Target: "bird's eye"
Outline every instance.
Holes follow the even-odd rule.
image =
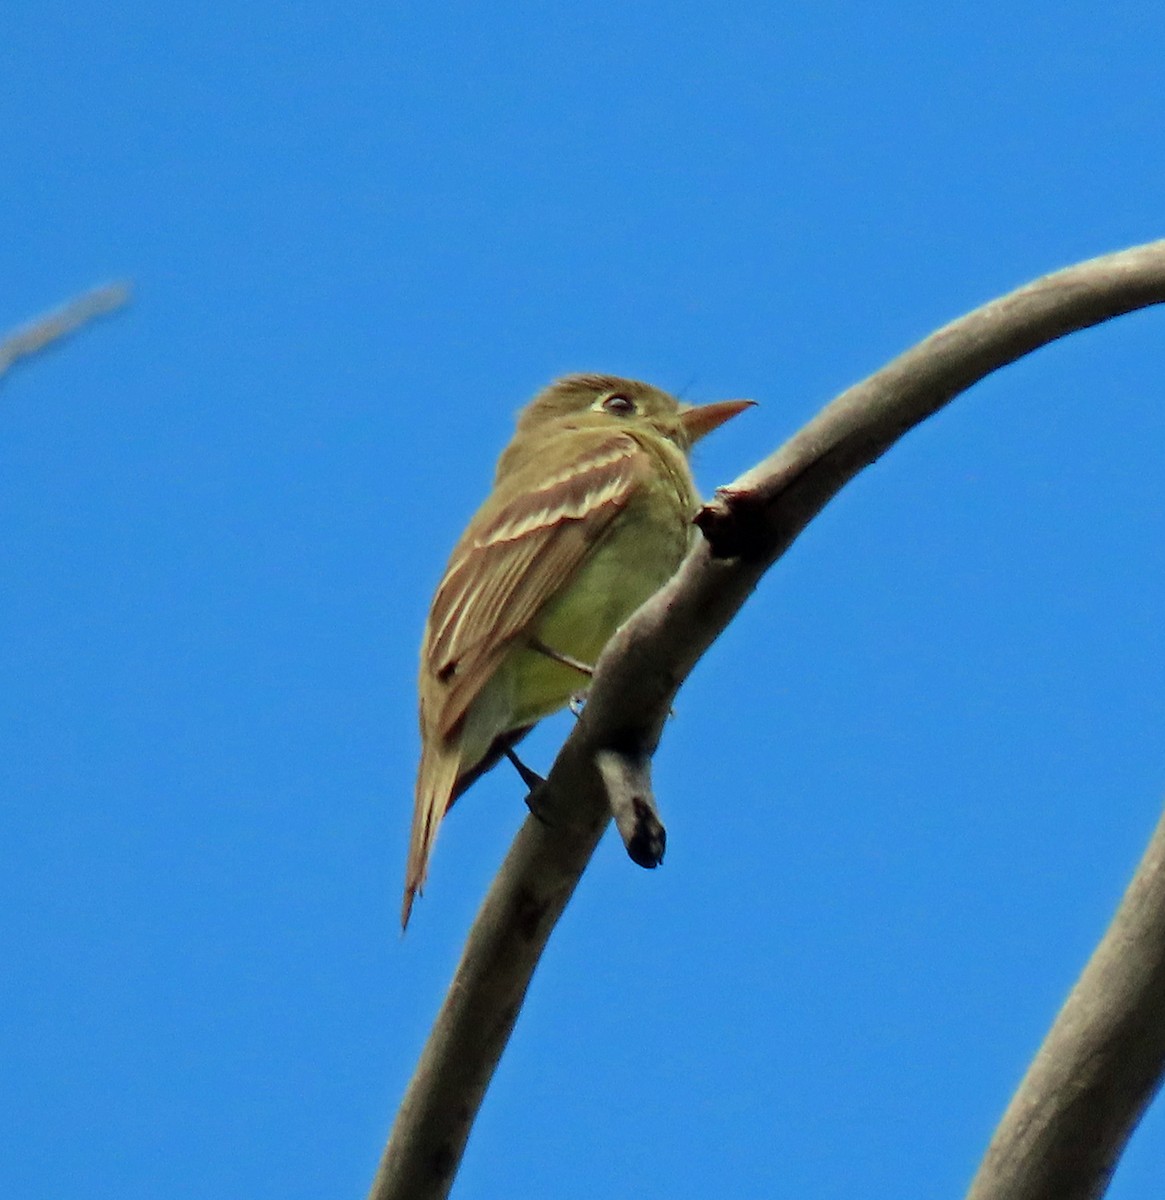
[[[635,413],[635,404],[626,396],[620,393],[615,393],[606,397],[602,402],[602,408],[609,413],[620,416],[629,415]]]

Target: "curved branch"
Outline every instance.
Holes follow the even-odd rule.
[[[675,577],[612,638],[597,664],[587,705],[547,778],[544,794],[548,823],[528,818],[519,832],[471,928],[460,964],[396,1119],[369,1200],[426,1200],[447,1195],[478,1108],[513,1026],[542,950],[611,817],[603,777],[645,778],[643,765],[655,749],[675,692],[769,567],[844,484],[912,428],[985,375],[1060,336],[1165,300],[1165,240],[1087,262],[1043,278],[948,325],[834,401],[773,455],[716,495],[696,520],[705,533]],[[612,767],[612,756],[628,760],[624,770]]]
[[[1162,817],[1111,925],[1060,1012],[999,1125],[966,1200],[1090,1200],[1103,1194],[1128,1138],[1160,1085],[1165,1062],[1165,1018],[1161,1003],[1165,987],[1165,823]]]

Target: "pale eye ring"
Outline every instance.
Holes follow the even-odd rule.
[[[634,402],[622,393],[613,393],[603,399],[601,407],[609,413],[620,416],[632,415],[636,410]]]

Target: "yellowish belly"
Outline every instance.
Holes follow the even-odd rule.
[[[620,527],[595,548],[573,582],[547,604],[531,631],[532,637],[547,647],[592,666],[617,628],[675,572],[686,550],[691,526],[677,519],[668,527],[629,535]],[[464,732],[462,763],[471,763],[483,757],[499,732],[527,726],[565,706],[572,697],[587,690],[588,676],[519,641],[502,662],[469,711]]]

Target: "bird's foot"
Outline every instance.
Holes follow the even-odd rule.
[[[525,802],[532,815],[544,825],[549,827],[550,823],[545,814],[544,806],[539,803],[542,789],[545,784],[545,778],[526,765],[510,746],[503,751],[517,771],[528,790],[525,798]]]

